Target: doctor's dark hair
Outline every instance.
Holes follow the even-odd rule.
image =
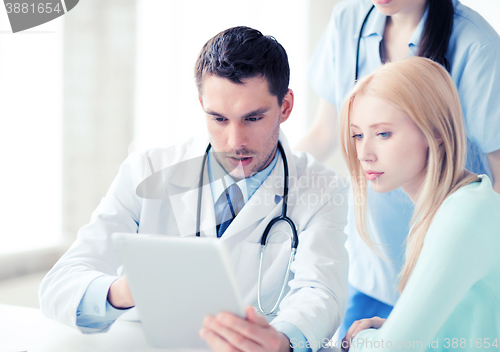
[[[221,32],[206,42],[199,54],[195,66],[195,79],[198,91],[201,96],[203,78],[208,74],[228,79],[237,84],[243,84],[244,79],[263,76],[267,81],[270,93],[277,97],[280,107],[288,90],[290,72],[287,54],[282,45],[272,36],[264,36],[260,31],[247,27],[241,26],[227,29]]]
[[[454,15],[454,9],[452,0],[428,0],[428,15],[422,34],[419,45],[417,56],[428,58],[444,66],[449,72],[451,67],[445,56],[447,51],[450,37],[452,32]]]

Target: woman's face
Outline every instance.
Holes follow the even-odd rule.
[[[427,0],[372,0],[372,2],[379,11],[386,16],[391,16],[399,14],[411,14],[414,12],[419,12],[426,4]]]
[[[351,135],[354,140],[358,158],[369,182],[375,191],[383,193],[391,191],[400,187],[415,201],[415,196],[425,176],[428,151],[428,143],[424,134],[404,111],[375,96],[366,93],[356,95],[351,112]]]

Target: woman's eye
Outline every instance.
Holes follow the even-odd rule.
[[[352,137],[352,138],[360,140],[364,137],[363,136],[362,134],[354,134]]]
[[[221,117],[217,117],[213,119],[215,119],[215,121],[220,122],[224,122],[225,120],[225,118]]]
[[[390,137],[392,133],[390,132],[381,132],[377,134],[382,138],[386,138]]]

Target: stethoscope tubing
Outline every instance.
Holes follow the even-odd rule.
[[[283,159],[284,177],[283,202],[281,215],[272,219],[266,227],[261,238],[261,244],[259,266],[257,288],[257,298],[258,308],[261,314],[266,315],[275,315],[285,291],[291,269],[291,265],[295,257],[299,242],[296,227],[293,221],[287,215],[289,180],[289,175],[288,164],[284,150],[279,140],[277,146]],[[291,252],[287,267],[285,277],[280,292],[279,296],[275,304],[271,310],[267,313],[262,307],[261,298],[262,272],[264,253],[269,236],[270,231],[275,224],[280,221],[285,221],[290,227],[292,231],[290,238]],[[208,154],[211,148],[211,144],[209,144],[206,150],[203,158],[200,176],[198,195],[196,229],[196,236],[200,238],[201,210],[202,192],[204,172]]]
[[[355,69],[355,84],[358,80],[359,74],[359,63],[360,45],[362,34],[366,23],[371,13],[375,7],[373,4],[370,9],[366,15],[361,25],[358,37],[357,45]]]

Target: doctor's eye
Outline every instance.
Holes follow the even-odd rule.
[[[262,117],[249,117],[245,119],[248,121],[253,122],[254,122],[258,121],[262,119]]]
[[[222,117],[214,117],[213,119],[217,122],[222,122],[226,121],[226,118]]]
[[[390,132],[381,132],[377,134],[379,136],[384,139],[388,138],[393,134]]]
[[[361,134],[355,134],[351,137],[354,139],[361,140],[363,137],[363,135]]]

